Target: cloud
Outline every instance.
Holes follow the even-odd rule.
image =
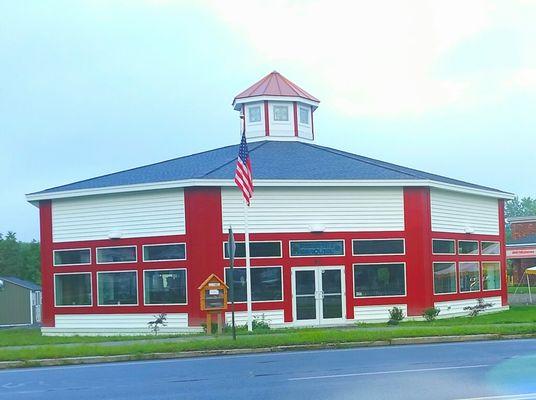
[[[465,107],[482,100],[480,91],[482,84],[481,77],[459,74],[455,76],[441,75],[437,67],[448,61],[454,48],[485,31],[499,28],[519,32],[526,49],[535,47],[531,19],[536,3],[528,1],[494,2],[482,0],[441,2],[421,0],[391,1],[351,1],[333,0],[306,2],[286,0],[236,2],[209,0],[205,4],[207,8],[246,41],[248,47],[268,68],[267,72],[275,67],[285,74],[287,70],[300,75],[289,77],[313,92],[326,104],[344,114],[378,116],[416,115],[448,107]],[[516,89],[515,82],[525,79],[532,83],[532,75],[526,64],[518,69],[495,75],[486,85],[496,85],[506,91]]]

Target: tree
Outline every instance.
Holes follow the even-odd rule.
[[[532,216],[536,215],[536,198],[526,197],[520,198],[516,196],[515,198],[507,202],[505,208],[505,217],[507,218],[527,216]]]
[[[39,243],[35,241],[29,242],[24,242],[18,241],[14,232],[8,232],[5,236],[0,233],[0,275],[5,276],[14,276],[40,284],[41,277],[40,268],[40,254]]]
[[[516,196],[515,198],[507,202],[505,206],[505,217],[508,222],[508,219],[513,217],[532,216],[536,215],[536,198],[526,197],[520,198]],[[506,236],[508,242],[511,237],[511,230],[510,225],[507,221],[506,228]]]

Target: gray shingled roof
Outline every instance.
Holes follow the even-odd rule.
[[[15,277],[10,277],[12,276],[6,277],[0,276],[0,280],[3,280],[15,284],[33,291],[41,291],[41,286],[38,285],[32,282],[28,281]]]
[[[314,144],[295,141],[260,141],[249,144],[253,172],[255,180],[399,180],[428,180],[471,188],[501,192],[499,190],[409,168]],[[157,183],[195,179],[221,179],[230,180],[234,178],[235,163],[238,151],[238,145],[233,145],[106,175],[52,188],[31,194],[41,194],[77,190],[102,188],[127,185]]]

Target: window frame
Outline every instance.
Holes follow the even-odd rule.
[[[407,297],[407,262],[399,262],[368,262],[352,263],[352,295],[354,299],[382,298]],[[392,295],[370,296],[355,296],[356,290],[355,268],[360,265],[403,265],[404,273],[404,295]]]
[[[187,268],[161,268],[157,269],[142,269],[143,280],[142,284],[143,288],[143,306],[160,306],[167,305],[171,306],[184,305],[188,305],[188,272]],[[185,288],[186,290],[185,303],[147,303],[146,300],[146,291],[145,293],[146,285],[146,280],[145,273],[148,272],[171,271],[179,271],[182,270],[185,272]]]
[[[54,291],[54,307],[61,308],[86,307],[93,307],[93,287],[92,272],[61,272],[59,273],[53,273]],[[90,281],[90,299],[91,301],[89,305],[57,305],[56,286],[56,275],[90,275],[89,283]]]
[[[460,294],[465,293],[477,293],[482,292],[482,271],[481,262],[477,261],[459,261],[458,264],[458,291]],[[479,284],[479,288],[478,290],[470,291],[463,291],[461,285],[461,265],[463,264],[477,264],[478,266],[479,279],[478,280]]]
[[[284,281],[283,266],[251,266],[250,269],[273,268],[279,268],[281,272],[281,300],[253,300],[252,298],[252,303],[265,303],[280,302],[284,302],[285,297],[284,288]],[[227,282],[226,280],[227,276],[226,271],[231,269],[229,267],[224,267],[224,281],[227,286]],[[234,301],[235,304],[246,304],[248,301]],[[233,267],[233,269],[246,269],[246,267]],[[228,284],[229,289],[231,287]],[[230,292],[228,294],[230,297]],[[230,298],[229,303],[230,305]],[[253,288],[252,291],[253,293]]]
[[[365,257],[370,256],[402,256],[406,255],[406,249],[405,238],[386,238],[372,239],[366,238],[368,239],[352,239],[352,255],[361,257],[361,256]],[[354,248],[354,242],[359,241],[392,241],[394,240],[401,240],[402,242],[403,248],[403,252],[401,253],[381,253],[367,254],[363,254],[355,253]]]
[[[481,240],[480,243],[480,255],[487,256],[497,256],[501,255],[501,243],[498,239],[497,241],[493,240]],[[484,254],[483,248],[483,244],[485,243],[489,243],[498,244],[498,247],[499,251],[500,252],[491,254],[485,253]]]
[[[176,243],[168,243],[150,244],[146,244],[142,245],[142,262],[158,262],[177,261],[183,261],[187,260],[187,254],[186,243],[184,242]],[[184,258],[180,259],[170,259],[150,260],[146,260],[145,257],[145,253],[144,251],[145,247],[165,246],[168,245],[183,245],[184,247]]]
[[[249,105],[246,107],[247,113],[247,121],[248,125],[257,125],[262,124],[263,120],[262,109],[261,104],[256,104],[254,105]],[[258,108],[259,110],[259,120],[257,121],[251,121],[250,117],[252,108]]]
[[[298,108],[298,121],[299,125],[310,127],[311,123],[311,111],[310,107],[306,107],[299,105]],[[306,123],[301,121],[301,112],[302,110],[306,110],[307,114],[307,121]]]
[[[139,275],[137,270],[115,270],[111,271],[97,271],[96,275],[97,297],[97,307],[134,307],[139,306]],[[99,285],[99,274],[121,273],[125,273],[128,272],[135,272],[136,276],[136,304],[100,304]]]
[[[465,257],[466,256],[477,256],[481,255],[480,252],[480,242],[477,240],[472,240],[459,239],[457,242],[456,247],[457,245],[456,252],[457,250],[457,255]],[[468,242],[477,243],[477,253],[472,253],[474,254],[468,253],[461,253],[460,250],[459,243],[461,242]]]
[[[289,240],[288,244],[289,250],[289,258],[302,258],[325,257],[346,257],[346,239],[327,239],[323,240],[321,239],[303,240],[299,240]],[[332,255],[307,255],[305,256],[301,255],[297,256],[293,256],[291,248],[293,243],[297,242],[342,242],[342,254]]]
[[[287,124],[291,122],[291,120],[290,105],[288,104],[282,105],[284,104],[272,104],[272,115],[271,120],[276,124]],[[287,112],[287,119],[285,120],[280,120],[276,119],[276,113],[275,111],[276,107],[286,108]]]
[[[253,243],[279,243],[280,254],[282,255],[278,256],[264,256],[262,257],[254,256],[249,255],[251,259],[279,259],[283,257],[283,241],[281,240],[258,240],[260,241],[254,240],[256,241],[250,241],[250,245]],[[228,244],[228,240],[224,240],[222,244],[223,255],[223,259],[225,260],[229,260],[230,258],[225,256],[225,246],[227,242]],[[235,241],[236,244],[240,243],[244,243],[244,247],[245,245],[245,241]],[[236,257],[235,255],[234,259],[244,259],[247,257]]]
[[[54,249],[53,252],[53,266],[55,267],[74,266],[91,265],[92,263],[92,258],[91,249],[92,248],[89,247],[85,248],[79,248],[59,249]],[[56,261],[55,256],[56,252],[67,251],[78,251],[81,250],[89,250],[89,262],[87,263],[67,264],[56,264]]]
[[[447,239],[437,238],[433,238],[432,241],[432,255],[457,255],[458,251],[458,247],[456,239]],[[453,253],[438,253],[434,252],[434,241],[448,241],[453,243]]]
[[[96,261],[95,259],[96,264],[100,265],[115,264],[122,264],[137,263],[138,261],[138,246],[136,245],[121,245],[119,246],[106,246],[96,247],[95,254]],[[135,249],[135,260],[133,261],[129,261],[109,262],[99,262],[98,252],[100,249],[121,248],[127,248],[129,247],[134,247]]]
[[[481,270],[480,274],[481,276],[481,291],[485,292],[494,291],[498,291],[502,290],[502,265],[500,261],[482,261],[480,264]],[[495,289],[484,289],[484,264],[498,264],[499,266],[499,287]]]
[[[453,261],[435,261],[433,262],[432,263],[432,267],[433,293],[435,296],[439,296],[457,294],[459,293],[459,278],[457,262]],[[454,292],[450,292],[438,293],[436,292],[435,283],[435,270],[434,268],[436,264],[454,264],[455,286],[456,288]]]

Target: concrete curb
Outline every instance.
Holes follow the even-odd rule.
[[[536,338],[536,334],[514,334],[510,335],[492,334],[478,334],[476,335],[423,337],[405,338],[398,338],[380,341],[371,341],[293,345],[287,345],[271,347],[213,350],[191,351],[163,353],[132,354],[124,355],[78,357],[67,358],[45,359],[22,361],[6,361],[0,362],[0,369],[6,369],[36,367],[70,365],[108,363],[145,360],[174,359],[215,356],[251,354],[277,352],[348,348],[373,347],[397,345],[448,343],[480,341],[524,339]]]

